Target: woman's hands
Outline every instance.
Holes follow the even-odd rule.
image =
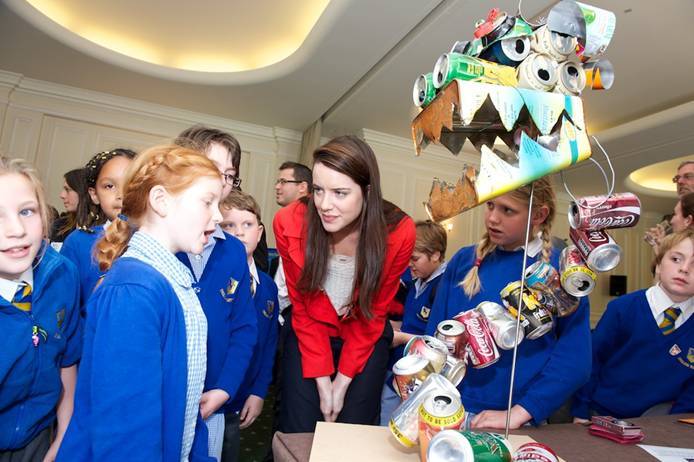
[[[326,422],[335,422],[344,405],[344,399],[352,379],[338,372],[332,382],[329,376],[318,377],[315,379],[320,400],[320,408]]]

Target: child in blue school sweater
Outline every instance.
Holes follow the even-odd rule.
[[[688,229],[665,238],[659,247],[655,260],[659,282],[646,290],[639,290],[610,301],[593,334],[593,362],[591,379],[575,396],[571,411],[577,423],[587,420],[592,415],[611,415],[618,418],[638,417],[651,407],[665,403],[670,414],[694,412],[694,303],[694,231]]]
[[[416,222],[416,239],[409,266],[401,278],[402,305],[399,310],[402,314],[401,322],[391,320],[394,332],[394,337],[389,364],[390,368],[403,354],[404,346],[413,336],[424,334],[438,286],[446,269],[445,255],[447,246],[447,237],[445,229],[438,223],[428,220]],[[393,387],[392,374],[388,372],[381,399],[381,425],[387,425],[392,413],[401,401]],[[394,301],[394,305],[400,304]]]
[[[188,269],[174,256],[176,252],[200,253],[221,218],[218,208],[222,190],[222,183],[216,166],[199,152],[175,146],[160,146],[147,149],[133,161],[126,173],[121,213],[113,222],[97,245],[97,257],[101,269],[108,272],[88,301],[85,322],[84,348],[79,370],[74,413],[58,455],[58,461],[73,462],[172,461],[176,460],[209,461],[206,438],[198,439],[199,446],[193,445],[197,426],[201,424],[199,412],[206,372],[207,321],[193,287],[193,278]]]
[[[279,305],[276,285],[270,276],[257,269],[253,258],[253,254],[263,232],[261,220],[260,208],[253,197],[240,191],[233,191],[222,203],[220,207],[223,217],[222,227],[243,242],[246,250],[246,256],[251,276],[251,290],[255,307],[254,311],[257,320],[258,334],[251,364],[245,376],[243,383],[231,403],[226,416],[225,443],[222,458],[224,462],[239,461],[239,430],[247,428],[255,421],[262,411],[265,397],[272,378],[272,373],[278,334],[278,321]]]
[[[527,249],[529,266],[540,258],[558,268],[559,251],[551,246],[551,227],[556,208],[553,188],[548,177],[534,182],[534,197],[532,210],[528,210],[531,186],[526,186],[486,202],[484,219],[486,232],[476,245],[460,249],[449,262],[437,292],[437,296],[428,321],[427,333],[433,335],[439,322],[453,317],[460,312],[475,308],[481,301],[491,301],[501,304],[500,292],[507,284],[521,279],[526,227],[529,219],[531,227],[531,237]],[[538,424],[545,420],[589,379],[591,358],[588,301],[584,298],[575,312],[565,317],[555,319],[554,329],[536,340],[524,340],[519,346],[510,421],[510,428],[517,428],[529,422]],[[467,424],[473,428],[489,428],[500,429],[505,428],[512,357],[512,351],[500,350],[500,361],[482,369],[469,368],[459,388],[468,417]]]
[[[252,309],[250,278],[244,246],[238,239],[226,233],[217,225],[208,242],[199,253],[180,253],[176,256],[190,269],[194,277],[194,287],[208,321],[208,339],[207,346],[208,356],[205,386],[200,404],[201,414],[205,422],[208,441],[209,455],[219,462],[223,448],[225,417],[232,399],[236,396],[250,363],[257,336],[256,319]],[[181,133],[174,143],[183,146],[195,146],[215,164],[223,181],[222,200],[234,189],[240,185],[238,174],[241,152],[239,142],[231,135],[222,131],[202,126],[194,126]]]
[[[0,158],[0,332],[0,456],[0,460],[37,462],[54,460],[72,413],[77,367],[81,352],[81,338],[79,308],[79,282],[75,266],[50,247],[47,238],[50,227],[44,193],[36,170],[23,160]],[[57,422],[52,439],[51,427]]]
[[[78,228],[68,235],[61,248],[60,252],[75,264],[79,273],[80,281],[80,305],[83,317],[87,301],[102,274],[98,267],[94,253],[96,242],[103,236],[104,231],[120,212],[122,205],[122,194],[125,171],[136,153],[128,149],[118,148],[95,154],[86,165],[84,169],[85,181],[87,188],[88,197],[80,197],[78,206],[77,219]]]

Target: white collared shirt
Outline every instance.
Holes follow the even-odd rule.
[[[421,294],[428,286],[431,281],[446,271],[447,262],[445,260],[428,278],[424,281],[420,278],[415,279],[414,285],[415,289],[415,298],[418,298]]]
[[[23,272],[17,280],[11,280],[0,278],[0,296],[11,303],[20,286],[28,285],[31,286],[33,292],[33,268],[29,267],[24,273]]]
[[[672,306],[676,306],[680,308],[682,312],[676,320],[674,325],[675,329],[685,323],[694,312],[694,296],[682,302],[677,303],[672,301],[662,288],[659,283],[646,290],[646,297],[653,316],[658,326],[663,320],[665,311]]]
[[[528,243],[528,251],[527,253],[529,257],[533,258],[537,256],[542,250],[543,244],[541,237],[541,233],[537,233],[536,237]],[[523,250],[524,246],[520,246],[512,250],[515,251]]]

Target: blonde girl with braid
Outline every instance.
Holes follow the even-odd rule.
[[[500,292],[507,284],[521,279],[526,229],[529,219],[531,232],[527,250],[527,267],[538,260],[547,261],[557,269],[560,250],[552,247],[551,230],[556,211],[555,195],[550,180],[544,177],[534,183],[533,208],[528,211],[531,189],[528,185],[486,202],[484,216],[486,231],[477,244],[460,249],[449,262],[439,287],[427,326],[427,333],[433,335],[439,322],[453,317],[460,312],[472,309],[485,300],[501,304]],[[510,421],[512,429],[528,423],[538,425],[544,422],[589,378],[591,361],[588,300],[583,298],[578,309],[568,317],[556,318],[552,331],[535,340],[524,340],[519,346]],[[470,368],[460,386],[463,403],[467,412],[466,424],[471,428],[505,428],[513,351],[500,350],[500,358],[497,363],[482,369]]]
[[[198,460],[197,455],[207,456],[207,438],[195,439],[204,446],[193,446],[196,425],[200,426],[199,410],[206,370],[207,322],[192,285],[193,277],[187,267],[175,256],[176,252],[200,253],[222,217],[218,208],[222,190],[221,175],[212,161],[197,151],[176,146],[162,146],[148,149],[133,160],[127,170],[123,190],[122,209],[97,245],[99,268],[107,274],[88,301],[84,336],[84,352],[79,370],[74,413],[58,455],[58,461],[110,461],[145,460],[149,461]]]

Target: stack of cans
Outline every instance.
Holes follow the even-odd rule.
[[[622,251],[620,247],[605,230],[610,229],[632,227],[639,222],[641,208],[640,201],[637,196],[632,193],[620,193],[609,196],[589,196],[577,199],[569,205],[568,215],[569,223],[571,227],[569,235],[585,265],[593,271],[598,272],[605,272],[614,269],[619,263]],[[581,280],[585,280],[585,276],[580,276]]]
[[[426,455],[429,443],[436,434],[443,430],[458,430],[464,425],[465,410],[459,397],[453,394],[447,393],[436,393],[430,395],[421,405],[419,411],[419,440],[421,460],[426,461]]]
[[[562,286],[559,274],[551,264],[541,261],[537,261],[526,270],[525,282],[540,303],[549,308],[553,315],[560,317],[568,316],[576,310],[580,302],[577,297],[568,293]]]

